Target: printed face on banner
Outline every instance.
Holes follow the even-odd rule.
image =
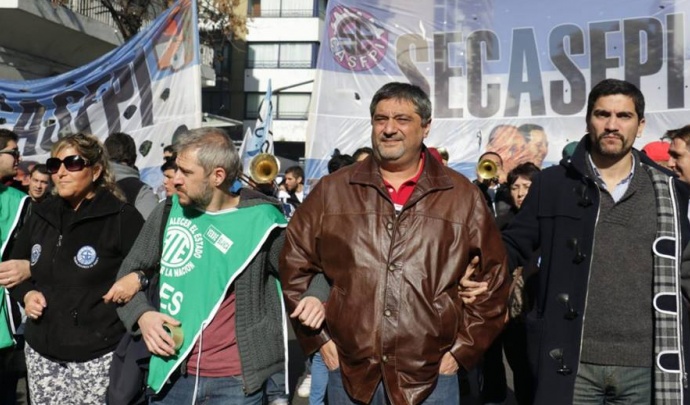
[[[644,119],[640,119],[636,112],[634,103],[631,97],[619,94],[600,97],[595,103],[588,124],[588,130],[593,144],[592,153],[609,158],[621,158],[630,152],[636,138],[641,135],[645,125]]]

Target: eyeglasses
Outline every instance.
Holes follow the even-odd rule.
[[[5,150],[0,151],[0,154],[7,154],[12,155],[15,160],[19,158],[21,156],[21,152],[16,148],[15,149]]]
[[[62,164],[64,164],[66,170],[71,172],[75,172],[83,170],[86,167],[92,164],[86,159],[78,155],[72,155],[66,157],[62,160],[56,157],[50,158],[46,160],[46,166],[47,170],[50,174],[54,174],[58,172]]]

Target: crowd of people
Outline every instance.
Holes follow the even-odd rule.
[[[458,404],[467,381],[482,404],[503,404],[508,396],[504,355],[512,371],[515,399],[519,404],[686,403],[689,397],[687,375],[690,237],[690,126],[668,131],[667,140],[636,150],[632,145],[645,129],[645,97],[632,83],[607,78],[592,88],[586,108],[587,135],[565,147],[561,164],[541,169],[547,141],[541,126],[498,127],[489,142],[494,146],[479,157],[475,182],[448,168],[448,149],[424,145],[431,130],[432,112],[429,96],[416,85],[394,82],[382,86],[371,99],[371,145],[349,154],[335,153],[328,164],[328,174],[305,196],[303,168],[289,167],[279,187],[238,187],[242,162],[228,134],[215,128],[190,130],[165,152],[163,200],[138,178],[135,141],[125,133],[114,133],[101,142],[96,136],[80,133],[63,137],[53,145],[48,161],[31,168],[27,193],[0,184],[0,403],[16,403],[16,381],[26,373],[30,400],[34,404],[135,404],[139,403],[286,404],[287,325],[289,321],[311,366],[297,394],[309,397],[309,404]],[[17,134],[0,128],[0,178],[11,180],[20,160]],[[501,149],[507,133],[529,140],[508,165]]]

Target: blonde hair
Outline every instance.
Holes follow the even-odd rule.
[[[109,157],[103,145],[97,137],[93,135],[82,133],[78,133],[62,138],[51,147],[51,157],[54,157],[63,150],[70,147],[76,150],[78,154],[87,160],[91,166],[99,165],[102,169],[100,176],[94,182],[95,189],[103,188],[109,191],[119,199],[124,202],[126,201],[124,194],[117,185],[109,165]]]

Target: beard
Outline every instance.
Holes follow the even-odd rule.
[[[185,207],[190,206],[194,206],[200,209],[205,210],[211,202],[213,195],[213,188],[209,186],[208,181],[205,181],[201,188],[201,191],[196,195],[191,195],[185,190],[178,189],[178,196],[180,204]]]
[[[628,154],[632,148],[632,143],[627,144],[624,136],[617,133],[607,133],[609,132],[596,135],[596,141],[592,143],[593,149],[599,156],[610,158],[619,158]],[[607,145],[605,137],[610,137],[612,136],[616,137],[621,144],[616,143],[613,145]]]

